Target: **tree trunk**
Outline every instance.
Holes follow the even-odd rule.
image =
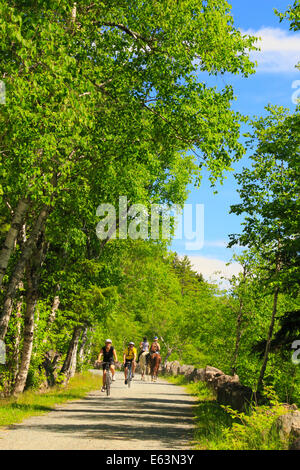
[[[277,307],[279,291],[279,287],[276,287],[275,291],[274,292],[273,307],[272,316],[267,339],[263,362],[258,381],[257,386],[257,390],[261,389],[262,387],[263,380],[267,365],[271,342],[273,333],[276,315],[277,311]]]
[[[80,336],[83,328],[82,326],[76,326],[74,329],[72,338],[70,342],[68,350],[67,355],[62,368],[61,371],[62,374],[65,374],[66,378],[66,382],[72,377],[74,376],[76,371],[77,357],[77,353]]]
[[[37,251],[34,258],[26,266],[27,289],[26,298],[26,310],[24,318],[24,336],[22,354],[20,366],[16,379],[14,387],[13,394],[17,395],[23,392],[25,387],[32,354],[33,343],[35,323],[34,315],[38,298],[38,285],[40,270],[46,250],[47,245],[45,244],[43,238],[44,234],[42,231],[40,238],[37,242]]]
[[[55,320],[57,311],[59,307],[60,303],[60,299],[58,295],[57,294],[54,298],[50,315],[48,321],[49,324],[52,324]]]
[[[54,323],[56,316],[56,314],[60,304],[60,299],[58,295],[55,295],[54,299],[53,300],[51,311],[49,316],[46,331],[47,332],[51,329],[51,325]],[[43,340],[43,343],[47,343],[47,338],[46,336]],[[56,288],[56,290],[60,290],[60,286],[58,285]]]
[[[4,302],[3,309],[2,313],[0,317],[0,339],[4,340],[6,335],[9,322],[13,306],[13,301],[16,295],[16,290],[19,283],[22,279],[24,272],[26,263],[31,259],[38,240],[39,236],[44,224],[48,214],[48,209],[46,206],[40,213],[38,218],[26,243],[20,257],[17,262],[17,264],[9,282]]]
[[[88,328],[86,327],[83,332],[82,335],[81,340],[81,344],[79,350],[78,357],[78,361],[80,365],[82,365],[84,361],[84,356],[85,348],[87,340],[87,334]]]
[[[33,285],[32,279],[28,279],[31,277],[29,273],[27,283],[26,310],[24,320],[24,337],[22,355],[20,367],[19,371],[17,375],[13,391],[14,395],[22,393],[25,387],[31,358],[33,344],[34,326],[34,315],[37,299],[37,293]]]
[[[15,243],[19,232],[21,228],[24,218],[29,206],[29,202],[25,199],[21,199],[18,204],[14,213],[10,228],[8,232],[3,246],[0,252],[0,288],[2,283],[10,258],[15,247]]]
[[[242,323],[243,311],[243,304],[242,300],[240,300],[240,304],[239,313],[237,318],[237,322],[236,339],[234,355],[233,355],[231,371],[232,375],[236,374],[236,369],[238,356],[240,343],[241,338],[242,334],[241,327]]]
[[[14,348],[12,360],[12,365],[14,373],[13,380],[15,381],[17,375],[19,370],[19,356],[20,352],[21,330],[21,313],[23,302],[23,295],[18,302],[17,304],[16,313],[17,322],[16,327],[16,332],[14,340]]]
[[[45,371],[47,380],[47,384],[51,387],[55,385],[56,379],[56,370],[58,366],[58,363],[61,357],[60,353],[56,352],[57,351],[50,350],[45,353],[44,360],[42,364],[43,367]]]
[[[164,365],[163,363],[164,367],[165,367],[167,363],[168,359],[171,355],[173,351],[173,350],[172,348],[168,348],[168,351],[166,355],[164,361]]]

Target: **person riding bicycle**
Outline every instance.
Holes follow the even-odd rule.
[[[115,371],[114,362],[117,362],[117,356],[115,348],[112,346],[112,342],[109,338],[105,341],[105,345],[100,351],[97,362],[101,362],[103,356],[102,370],[103,368],[103,384],[101,389],[101,393],[105,391],[106,377],[107,364],[108,364],[112,374],[112,380],[115,381]]]
[[[158,338],[156,335],[153,340],[153,344],[152,342],[150,349],[150,354],[152,357],[152,354],[158,353],[159,355],[160,351],[160,344],[158,342]]]
[[[147,352],[146,360],[147,360],[149,353],[149,342],[147,341],[147,337],[144,337],[142,343],[141,341],[139,347],[140,349],[137,361],[138,364],[139,362],[140,356],[145,352]]]
[[[126,386],[128,382],[127,380],[128,370],[128,366],[131,365],[132,369],[132,377],[133,379],[136,366],[137,351],[135,347],[133,342],[129,342],[128,346],[124,351],[123,356],[124,370],[125,380],[125,384]]]

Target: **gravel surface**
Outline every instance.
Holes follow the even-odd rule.
[[[101,450],[162,450],[183,449],[187,450],[192,448],[194,415],[193,410],[195,403],[194,398],[186,393],[183,388],[169,383],[159,378],[156,383],[140,381],[140,376],[136,375],[130,389],[124,385],[124,377],[122,373],[118,372],[113,383],[110,398],[100,391],[100,376],[99,380],[99,390],[93,392],[83,399],[57,406],[56,409],[44,415],[30,418],[8,428],[0,428],[0,450]],[[93,373],[100,374],[96,369]]]

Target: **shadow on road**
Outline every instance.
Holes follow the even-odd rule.
[[[193,425],[195,421],[193,409],[196,403],[176,397],[172,399],[162,398],[136,398],[132,397],[118,398],[106,398],[93,394],[77,402],[73,402],[71,407],[63,406],[51,413],[55,422],[47,424],[23,424],[19,425],[23,432],[36,431],[40,433],[52,433],[68,435],[76,438],[102,440],[107,441],[107,450],[111,440],[130,441],[157,441],[169,449],[174,449],[188,446],[193,437]]]

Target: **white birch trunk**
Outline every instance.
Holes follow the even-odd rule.
[[[22,279],[24,272],[26,263],[31,259],[38,240],[39,235],[48,214],[48,209],[44,208],[40,213],[38,218],[26,243],[12,275],[10,281],[7,288],[6,297],[4,301],[2,313],[0,316],[0,339],[3,341],[6,335],[10,317],[12,312],[13,304],[14,299],[16,295],[16,290],[19,283]]]
[[[15,248],[15,244],[25,216],[29,206],[29,202],[23,199],[21,199],[18,204],[16,209],[14,213],[10,228],[6,236],[4,243],[0,252],[0,287],[2,284],[3,278],[5,274],[10,258]]]

